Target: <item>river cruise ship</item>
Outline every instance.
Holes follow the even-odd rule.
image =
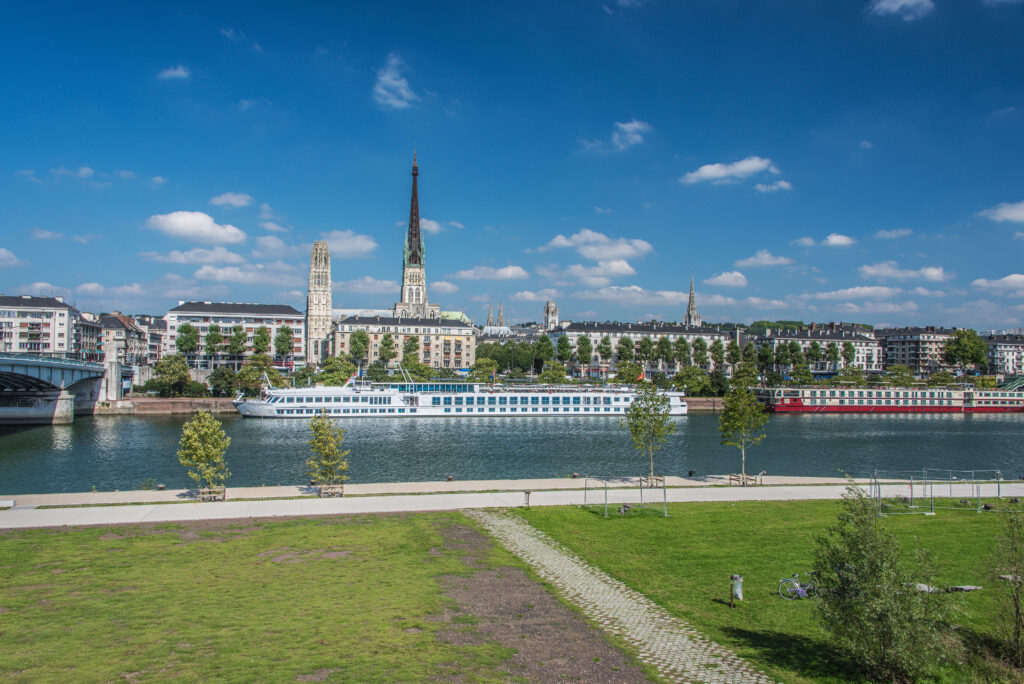
[[[982,390],[971,388],[926,388],[886,387],[855,388],[815,387],[758,388],[756,394],[769,410],[778,413],[1007,413],[1024,412],[1024,391]]]
[[[238,398],[233,402],[242,416],[266,418],[310,418],[322,412],[336,418],[376,417],[397,418],[428,417],[542,417],[563,416],[586,417],[623,415],[636,396],[634,387],[609,385],[594,387],[563,385],[541,385],[517,386],[445,381],[422,382],[404,381],[384,383],[351,380],[343,386],[323,386],[266,390],[259,399]],[[687,406],[682,392],[663,392],[669,399],[671,416],[686,416]]]

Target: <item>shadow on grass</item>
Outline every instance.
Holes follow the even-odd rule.
[[[824,678],[833,678],[839,680],[862,681],[863,676],[845,654],[824,641],[790,633],[771,631],[757,631],[727,626],[724,630],[732,639],[758,651],[761,662],[771,666],[795,672],[802,676],[815,679]]]

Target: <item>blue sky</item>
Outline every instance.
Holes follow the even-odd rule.
[[[398,294],[413,149],[418,151],[431,300],[482,320],[491,302],[514,320],[539,320],[544,300],[554,298],[566,319],[681,319],[692,273],[702,314],[712,321],[782,318],[1009,328],[1024,324],[1024,5],[1021,0],[785,0],[769,3],[732,0],[561,2],[318,3],[284,9],[256,3],[19,4],[6,8],[0,45],[0,293],[64,294],[83,309],[161,313],[181,299],[288,303],[302,310],[311,242],[325,237],[332,245],[335,306],[390,306]]]

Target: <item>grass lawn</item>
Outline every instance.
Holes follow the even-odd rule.
[[[494,643],[456,644],[437,639],[438,630],[453,628],[436,618],[452,605],[439,586],[438,577],[467,575],[461,551],[447,547],[440,529],[452,522],[468,524],[463,516],[453,513],[226,523],[15,531],[0,534],[0,678],[11,681],[216,680],[243,681],[294,680],[304,677],[349,681],[506,680],[508,674],[495,668],[513,651]],[[486,562],[516,563],[502,550],[492,549]]]
[[[812,569],[813,537],[835,522],[836,502],[724,502],[669,505],[669,519],[648,510],[603,518],[603,510],[574,507],[525,509],[517,511],[525,520],[589,561],[703,631],[709,637],[732,648],[782,682],[857,680],[842,654],[830,648],[814,619],[814,600],[784,600],[777,594],[779,579]],[[961,623],[965,637],[964,664],[948,663],[940,673],[944,681],[990,681],[1009,677],[996,662],[978,653],[980,645],[993,636],[994,590],[986,569],[1001,519],[997,514],[941,510],[936,516],[891,516],[883,519],[910,552],[916,541],[933,552],[941,585],[973,584],[985,587],[982,591],[952,596],[962,607]],[[728,605],[729,576],[735,572],[744,576],[744,602],[733,610]]]

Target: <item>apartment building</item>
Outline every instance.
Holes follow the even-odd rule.
[[[205,340],[211,325],[217,324],[225,338],[229,337],[235,325],[242,325],[246,334],[245,356],[252,355],[253,334],[260,326],[269,329],[271,342],[269,353],[275,356],[274,341],[279,330],[285,326],[291,328],[293,335],[291,354],[280,360],[287,364],[296,363],[302,365],[305,361],[306,338],[305,333],[305,314],[287,305],[246,303],[179,301],[178,305],[168,311],[164,318],[167,324],[163,354],[177,353],[177,332],[182,323],[187,323],[199,330],[200,344],[199,354],[204,354]]]
[[[391,334],[395,342],[396,362],[404,361],[403,347],[406,340],[414,336],[419,339],[419,349],[416,360],[436,368],[465,369],[471,367],[475,362],[477,330],[465,321],[435,318],[350,317],[334,323],[331,335],[330,351],[333,356],[350,356],[350,335],[358,329],[367,332],[370,343],[367,358],[369,363],[379,360],[379,345],[384,335]]]

